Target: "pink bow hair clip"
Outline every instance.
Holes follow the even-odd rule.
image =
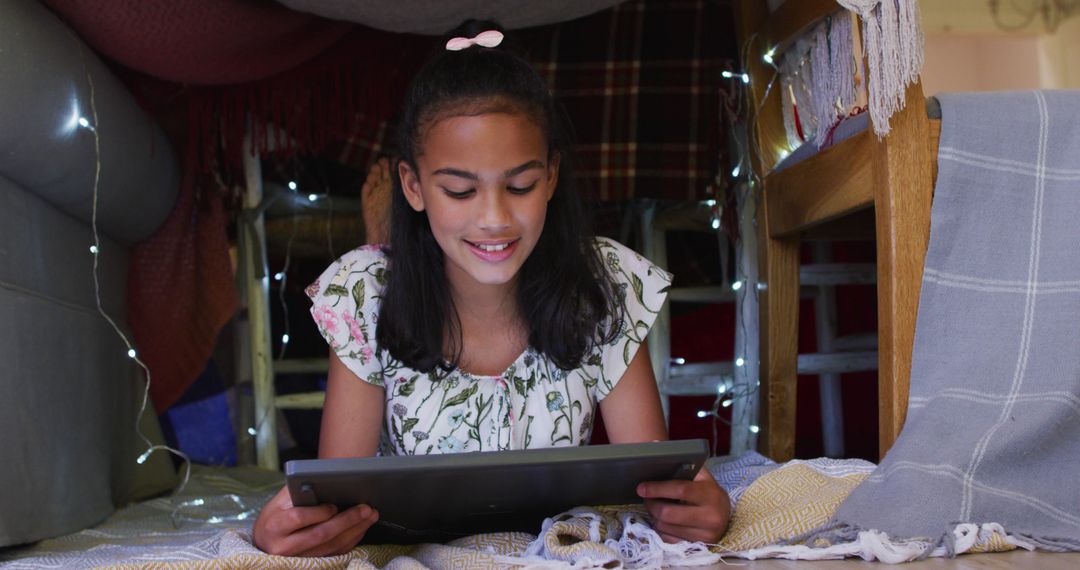
[[[480,33],[473,38],[455,37],[447,41],[446,49],[450,51],[459,51],[475,45],[491,48],[500,45],[505,36],[500,32],[495,30],[489,30]]]

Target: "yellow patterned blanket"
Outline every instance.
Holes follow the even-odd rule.
[[[731,494],[734,508],[730,529],[719,545],[688,543],[673,546],[655,539],[638,507],[580,508],[546,521],[539,534],[501,533],[478,535],[449,543],[408,546],[361,546],[346,555],[314,559],[270,556],[253,547],[250,537],[250,521],[262,503],[281,483],[280,474],[250,469],[198,470],[183,495],[152,500],[124,508],[99,526],[27,548],[0,553],[5,570],[43,567],[153,569],[246,569],[307,568],[325,570],[440,568],[654,568],[669,565],[689,566],[717,564],[727,556],[746,558],[782,557],[816,559],[866,555],[875,546],[861,543],[807,545],[797,539],[827,523],[841,502],[875,467],[865,461],[820,459],[776,465],[754,454],[756,460],[710,465],[710,469]],[[958,538],[959,553],[1012,550],[1018,545],[997,528],[977,528]]]

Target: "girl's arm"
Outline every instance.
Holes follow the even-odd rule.
[[[293,507],[287,488],[283,488],[263,508],[254,526],[253,536],[256,546],[270,554],[296,556],[325,556],[345,553],[352,549],[378,519],[378,512],[366,505],[359,505],[340,512],[332,504],[312,507]],[[384,389],[362,381],[346,367],[331,350],[327,392],[322,423],[319,454],[320,458],[373,456],[376,452],[380,435],[384,401]]]
[[[614,388],[600,403],[605,428],[611,443],[629,443],[667,440],[668,436],[658,391],[651,365],[646,343],[643,342],[621,378]]]
[[[331,350],[328,380],[320,433],[319,458],[356,457],[367,457],[374,456],[378,448],[385,406],[385,389],[362,380],[347,368]]]
[[[730,519],[730,504],[726,491],[717,484],[707,469],[703,467],[692,481],[666,481],[646,482],[639,485],[638,494],[643,498],[653,521],[652,527],[668,542],[687,540],[715,543],[724,535]],[[643,341],[625,373],[610,393],[600,403],[605,427],[611,443],[631,443],[668,439],[658,392],[646,345]]]

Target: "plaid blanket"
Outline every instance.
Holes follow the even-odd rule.
[[[510,32],[565,106],[575,132],[580,160],[580,173],[601,201],[636,197],[696,201],[708,197],[707,190],[723,161],[723,112],[729,80],[722,79],[721,70],[732,68],[737,57],[730,3],[698,0],[633,0],[587,17],[550,26]],[[360,127],[336,153],[338,161],[365,172],[385,145],[385,128]]]
[[[837,526],[818,535],[836,541],[857,540],[867,528],[886,532],[901,559],[911,559],[943,547],[949,555],[963,550],[957,529],[965,525],[1000,525],[1015,544],[1025,543],[1050,551],[1080,550],[1080,488],[1073,476],[1080,459],[1080,254],[1075,217],[1080,205],[1080,91],[940,95],[943,119],[931,234],[921,294],[914,351],[908,420],[899,439],[877,470],[837,510]],[[898,544],[901,539],[921,539],[922,544]]]

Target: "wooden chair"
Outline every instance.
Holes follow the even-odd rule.
[[[800,242],[805,239],[847,237],[868,234],[876,239],[879,373],[879,453],[883,456],[899,435],[906,415],[916,314],[930,225],[930,214],[940,122],[928,119],[920,83],[908,87],[904,109],[891,117],[891,133],[880,141],[870,128],[778,173],[771,172],[787,148],[779,89],[766,89],[776,71],[762,59],[770,50],[778,56],[803,32],[826,16],[841,9],[835,0],[788,0],[770,15],[765,0],[738,0],[737,27],[751,79],[750,106],[750,127],[758,143],[753,166],[761,181],[758,206],[760,317],[761,451],[779,462],[794,458],[795,434]]]

